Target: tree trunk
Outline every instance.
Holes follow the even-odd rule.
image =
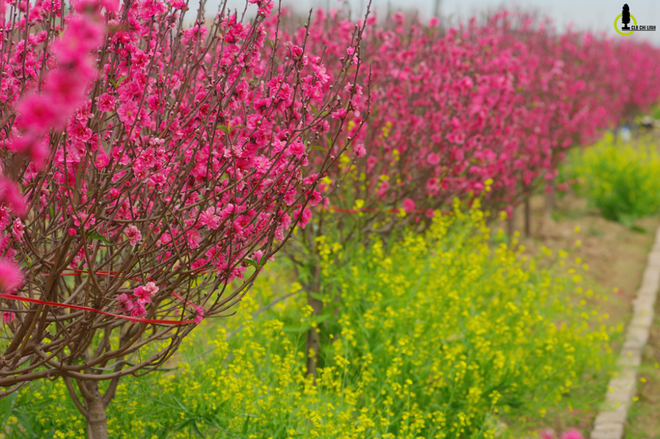
[[[524,225],[525,231],[525,236],[528,237],[531,235],[531,213],[530,198],[526,196],[524,203],[524,219],[525,223]]]
[[[514,207],[510,216],[508,216],[506,222],[507,228],[507,232],[509,240],[510,242],[513,238],[513,237],[515,230],[515,207]]]
[[[314,376],[316,379],[317,373],[317,368],[320,358],[319,354],[320,350],[320,337],[317,328],[310,328],[307,333],[306,347],[307,361],[307,373]],[[321,314],[323,309],[323,305],[322,301],[315,298],[308,293],[308,304],[313,308],[313,315],[317,316]],[[312,349],[314,353],[312,355]]]
[[[317,328],[311,328],[307,331],[306,348],[307,374],[313,376],[315,381],[317,374],[317,369],[320,358],[320,337]],[[313,269],[313,281],[312,286],[308,292],[307,296],[309,304],[313,310],[312,315],[317,316],[321,315],[323,308],[323,302],[320,300],[312,296],[312,294],[318,295],[320,292],[320,276],[321,272],[320,262],[319,261]]]
[[[436,17],[440,17],[440,12],[441,0],[435,0],[434,9],[434,16]]]
[[[86,381],[80,384],[86,387],[87,392],[83,396],[85,403],[87,413],[86,415],[88,439],[108,439],[106,408],[106,404],[99,391],[98,383],[94,381]]]

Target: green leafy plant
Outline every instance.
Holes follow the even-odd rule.
[[[560,178],[563,183],[573,183],[577,193],[586,197],[592,206],[598,208],[603,217],[634,228],[634,221],[639,218],[655,214],[660,210],[660,156],[656,144],[649,139],[641,140],[635,144],[615,144],[611,136],[606,136],[603,140],[582,152],[574,151],[561,169]]]

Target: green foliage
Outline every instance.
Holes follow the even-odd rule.
[[[652,117],[657,120],[660,120],[660,107],[657,107],[653,109],[652,113]]]
[[[567,408],[587,411],[598,403],[613,365],[609,341],[613,331],[606,326],[606,316],[596,314],[583,299],[596,294],[583,288],[579,272],[566,273],[566,252],[553,256],[549,250],[531,260],[502,244],[494,246],[480,210],[438,217],[426,234],[407,234],[401,242],[388,246],[376,239],[369,247],[344,248],[322,239],[325,314],[314,317],[297,282],[284,289],[281,284],[288,268],[280,263],[269,264],[235,317],[219,322],[204,321],[184,343],[177,359],[178,369],[123,381],[109,410],[110,437],[128,438],[231,438],[250,439],[321,438],[474,438],[517,437],[528,422],[536,426]],[[82,438],[84,421],[71,402],[60,379],[54,382],[34,382],[9,408],[23,417],[11,416],[6,430],[11,438]],[[304,332],[311,327],[318,328],[324,340],[323,361],[316,387],[304,372]],[[263,305],[282,295],[294,293],[292,297],[264,310]]]
[[[613,136],[608,136],[582,153],[575,150],[566,162],[567,164],[561,169],[560,180],[564,182],[581,181],[582,183],[575,186],[578,193],[585,196],[593,207],[598,208],[603,216],[607,219],[619,222],[632,228],[634,220],[657,213],[660,208],[660,157],[656,143],[649,141],[640,141],[637,145],[625,144],[613,144]]]

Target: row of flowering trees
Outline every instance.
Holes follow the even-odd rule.
[[[656,102],[660,89],[658,50],[643,44],[612,40],[574,31],[558,34],[543,21],[504,12],[451,29],[440,28],[438,21],[407,23],[400,13],[382,27],[369,15],[356,22],[318,10],[313,22],[299,28],[283,23],[270,0],[250,0],[255,17],[249,24],[223,4],[207,25],[202,8],[192,26],[185,25],[186,2],[150,0],[77,0],[68,5],[58,0],[0,2],[0,161],[0,293],[6,338],[0,362],[0,384],[7,394],[36,379],[61,377],[87,422],[90,438],[107,438],[105,410],[122,376],[150,372],[164,363],[201,318],[226,315],[241,298],[268,259],[281,249],[297,227],[302,230],[288,252],[309,273],[310,305],[321,313],[320,236],[327,235],[344,245],[371,232],[388,233],[408,224],[420,223],[457,197],[468,201],[480,196],[489,209],[509,209],[539,185],[553,179],[564,151]],[[307,345],[318,354],[321,339],[311,330]],[[617,51],[625,51],[631,67],[619,65]],[[319,359],[311,354],[308,369],[313,374]]]
[[[456,197],[468,202],[480,197],[482,206],[492,212],[504,210],[509,213],[539,186],[551,193],[559,165],[570,147],[587,144],[606,130],[650,108],[660,96],[660,49],[647,43],[572,30],[557,32],[549,21],[524,12],[499,11],[481,20],[474,19],[455,28],[444,29],[435,17],[427,23],[408,20],[399,12],[381,26],[373,15],[367,19],[360,51],[362,61],[354,110],[348,117],[348,135],[354,146],[327,171],[320,188],[325,201],[304,233],[286,252],[295,260],[306,278],[310,305],[318,315],[324,306],[317,295],[322,284],[319,251],[327,238],[334,242],[337,249],[372,232],[388,235],[411,224],[423,227],[438,209],[447,208]],[[355,23],[333,10],[328,14],[319,9],[308,33],[292,33],[290,38],[298,43],[304,40],[312,50],[332,54],[327,67],[339,70]],[[317,354],[307,363],[310,373],[316,369],[321,334],[310,330],[307,346]],[[322,144],[310,152],[311,163],[321,163],[325,149]]]
[[[481,22],[475,19],[456,28],[442,29],[436,18],[425,24],[418,22],[407,23],[402,13],[395,14],[385,26],[377,26],[374,15],[368,20],[360,54],[363,60],[359,84],[370,86],[371,116],[360,133],[348,131],[355,146],[328,174],[326,189],[332,206],[352,209],[357,199],[364,212],[402,208],[410,213],[429,214],[457,196],[466,200],[483,194],[487,206],[500,210],[509,208],[521,201],[537,181],[549,181],[556,175],[558,165],[568,148],[590,142],[603,131],[650,108],[660,98],[660,49],[647,43],[572,30],[559,33],[548,22],[528,14],[502,11],[488,17]],[[336,13],[317,12],[308,41],[317,50],[333,54],[336,64],[328,64],[338,69],[354,24]],[[359,130],[367,96],[355,101],[356,109],[349,117],[349,129]],[[492,191],[482,194],[488,180],[492,180]],[[291,38],[300,42],[304,35],[299,33]],[[340,182],[340,190],[332,190]]]

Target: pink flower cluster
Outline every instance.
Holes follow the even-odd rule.
[[[124,233],[126,237],[129,241],[130,245],[133,246],[137,245],[138,242],[142,241],[142,236],[138,228],[133,225],[127,227]]]
[[[19,0],[8,2],[10,21],[0,17],[4,38],[0,42],[0,119],[7,122],[0,131],[0,160],[13,168],[11,178],[0,178],[0,202],[8,219],[1,229],[13,226],[2,242],[2,254],[27,267],[32,291],[39,292],[46,286],[48,276],[60,276],[65,269],[89,272],[120,266],[119,279],[99,279],[91,291],[97,303],[117,303],[122,312],[143,316],[152,296],[137,286],[132,295],[118,292],[124,282],[148,278],[172,294],[177,286],[195,290],[182,303],[194,302],[192,313],[196,321],[236,301],[237,291],[204,307],[217,289],[246,274],[251,254],[270,259],[296,226],[305,227],[311,219],[311,208],[323,201],[317,188],[319,177],[331,162],[329,150],[325,162],[311,166],[308,157],[313,140],[339,130],[352,105],[351,93],[333,85],[343,83],[350,65],[359,61],[356,56],[346,61],[345,72],[329,72],[321,56],[309,54],[304,43],[286,46],[291,56],[281,57],[265,42],[276,21],[271,0],[256,1],[257,13],[253,23],[241,23],[237,15],[220,13],[208,28],[200,22],[187,29],[179,26],[184,3],[141,0],[117,5],[111,0],[78,0],[65,18],[60,0],[37,0],[27,11]],[[21,273],[9,264],[0,287],[20,288]],[[154,305],[161,319],[178,311],[167,294]],[[357,40],[348,42],[342,51],[355,53]],[[198,277],[195,289],[182,279],[193,275]],[[66,291],[60,291],[57,300],[70,302]],[[88,300],[88,295],[81,294],[75,300]]]
[[[145,285],[134,288],[132,294],[122,293],[117,295],[118,306],[119,310],[134,317],[142,317],[147,314],[146,305],[152,303],[151,299],[159,291],[159,287],[156,286],[154,282],[149,282]]]
[[[575,429],[569,429],[561,434],[560,439],[585,439],[581,432]],[[543,439],[556,439],[557,437],[555,433],[552,429],[548,429],[550,430],[545,430],[540,433],[540,437]]]

